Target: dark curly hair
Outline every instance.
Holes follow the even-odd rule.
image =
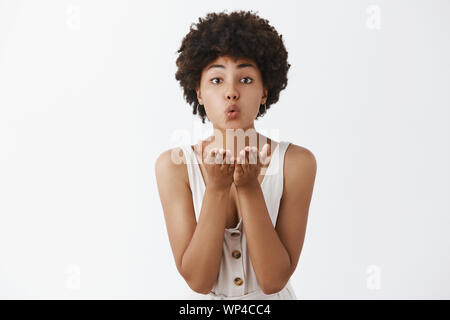
[[[264,87],[268,89],[268,95],[265,107],[261,104],[256,119],[261,116],[275,103],[279,100],[279,94],[287,85],[287,74],[291,65],[287,62],[288,53],[284,45],[281,35],[265,20],[250,11],[235,11],[229,14],[224,12],[216,13],[208,13],[205,18],[199,18],[198,24],[191,24],[189,33],[183,38],[181,46],[177,51],[179,55],[176,61],[178,69],[175,75],[184,91],[185,100],[193,107],[193,114],[199,113],[203,123],[205,123],[206,114],[204,106],[198,103],[196,89],[199,85],[203,68],[211,62],[221,56],[230,56],[234,58],[248,58],[255,61],[261,73]]]

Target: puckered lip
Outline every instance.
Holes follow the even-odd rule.
[[[228,105],[228,106],[225,111],[226,114],[231,111],[239,111],[239,107],[236,105]]]

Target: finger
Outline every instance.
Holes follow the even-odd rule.
[[[234,171],[236,170],[238,164],[237,163],[237,158],[236,158],[233,156],[231,156],[230,160],[232,164],[230,166],[231,170]]]
[[[249,164],[256,165],[254,164],[258,165],[258,151],[257,147],[251,147],[250,149],[249,160]]]
[[[228,169],[228,173],[232,174],[235,170],[234,156],[233,158],[231,152],[228,151],[227,153]]]
[[[210,154],[211,151],[207,151],[206,153],[205,151],[205,155],[203,161],[204,159],[204,163],[209,164]]]
[[[262,167],[264,165],[263,161],[264,159],[262,157],[262,152],[258,152],[260,151],[257,149],[256,149],[255,153],[256,159],[256,163],[257,161],[258,166]]]
[[[231,159],[231,153],[228,149],[226,150],[225,151],[225,164],[232,164]]]
[[[248,169],[248,161],[247,157],[248,153],[247,151],[247,147],[246,147],[242,150],[241,151],[240,155],[241,159],[241,165],[244,172],[246,172]]]
[[[225,152],[224,149],[220,148],[217,153],[216,155],[215,162],[217,164],[223,164],[224,162],[224,156]]]
[[[230,150],[229,153],[229,157],[230,165],[233,169],[234,171],[234,167],[236,164],[236,158],[234,157],[232,152]]]
[[[207,154],[207,156],[205,160],[206,163],[209,164],[213,164],[215,163],[215,159],[217,151],[217,148],[212,148],[214,149],[209,150]]]
[[[243,151],[241,150],[238,154],[236,158],[237,164],[242,164],[243,159],[242,156]]]
[[[269,148],[270,148],[269,144],[266,143],[263,147],[261,151],[261,161],[263,165],[266,165],[269,161],[268,156]]]
[[[247,164],[248,166],[249,162],[250,148],[248,145],[244,150],[245,150],[245,164]]]
[[[228,165],[232,164],[231,159],[231,154],[230,150],[226,149],[228,150],[225,150],[224,164]]]
[[[244,149],[240,151],[239,156],[239,164],[241,165],[245,164],[245,151]]]
[[[250,163],[251,147],[249,146],[248,145],[245,149],[245,169],[248,170],[250,169]]]

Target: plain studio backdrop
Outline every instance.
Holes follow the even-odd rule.
[[[254,123],[257,129],[278,140],[285,140],[310,149],[316,157],[318,166],[304,246],[291,282],[299,299],[450,299],[450,1],[255,1],[166,1],[54,1],[0,1],[0,299],[176,299],[188,297],[191,290],[177,271],[171,250],[155,178],[155,160],[161,152],[184,143],[194,143],[211,132],[211,123],[202,124],[184,100],[180,85],[175,79],[177,50],[190,25],[209,12],[251,10],[267,20],[283,35],[291,66],[288,85],[267,115]]]

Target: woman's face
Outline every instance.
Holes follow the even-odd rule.
[[[225,56],[221,56],[214,61],[208,64],[202,71],[200,83],[200,88],[196,89],[199,103],[204,105],[208,119],[213,123],[214,127],[223,129],[232,128],[234,129],[241,128],[245,129],[253,127],[253,123],[258,113],[260,105],[266,102],[268,90],[263,88],[263,84],[261,74],[254,60],[241,58],[234,62],[233,57]],[[233,115],[227,113],[226,110],[231,105],[236,105],[239,112]]]

